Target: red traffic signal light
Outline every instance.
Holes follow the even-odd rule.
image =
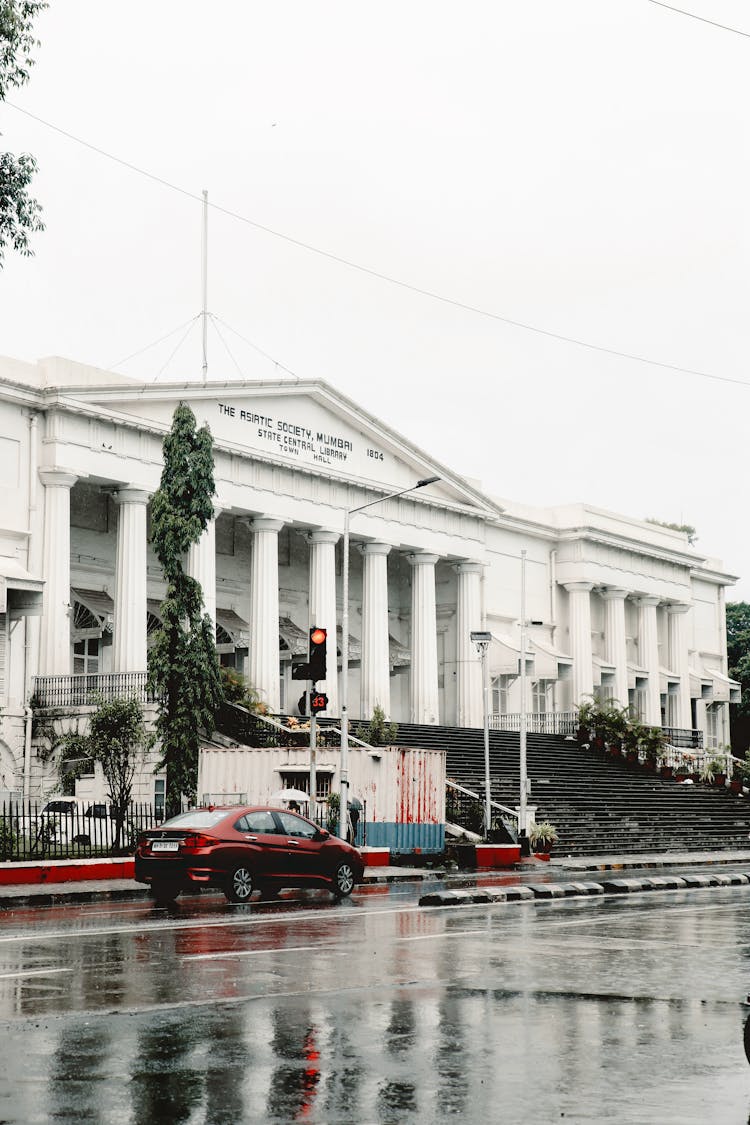
[[[326,679],[326,658],[327,630],[320,627],[311,627],[309,638],[309,679],[313,682]]]
[[[309,662],[295,664],[292,669],[292,679],[302,679],[314,682],[326,679],[326,661],[327,629],[315,626],[309,630]]]

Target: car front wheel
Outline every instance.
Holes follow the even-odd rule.
[[[338,897],[344,897],[350,895],[354,887],[354,874],[351,865],[347,862],[341,862],[337,868],[334,875],[334,894]]]
[[[248,902],[255,888],[253,875],[250,869],[244,865],[240,865],[231,870],[225,889],[226,898],[231,902],[240,903]]]

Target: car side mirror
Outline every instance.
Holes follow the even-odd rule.
[[[314,837],[316,841],[324,841],[330,837],[330,833],[326,829],[320,828],[316,831],[315,837]]]

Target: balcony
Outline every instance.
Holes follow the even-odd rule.
[[[33,703],[36,708],[71,708],[97,705],[101,700],[108,701],[136,698],[140,703],[154,702],[148,690],[146,672],[127,673],[70,675],[34,677]]]
[[[526,713],[526,731],[531,734],[564,735],[574,735],[578,727],[577,712],[550,712],[540,713]],[[489,730],[504,731],[520,731],[521,713],[490,713],[489,718]]]

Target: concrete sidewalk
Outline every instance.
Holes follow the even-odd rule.
[[[622,893],[638,889],[675,889],[679,886],[739,885],[750,882],[750,851],[713,853],[665,853],[657,855],[619,855],[555,858],[548,862],[529,858],[509,868],[489,870],[447,870],[443,868],[412,867],[392,865],[366,868],[361,886],[419,881],[440,881],[446,888],[430,892],[428,905],[446,905],[472,901],[505,901],[515,898],[551,898],[574,894]],[[24,907],[105,901],[149,900],[149,889],[131,879],[114,878],[59,883],[0,885],[0,911]],[[588,890],[579,889],[585,885],[576,877],[588,872],[615,873],[658,870],[672,872],[668,879],[641,875],[620,881],[623,885],[616,888],[617,878],[585,880]],[[725,874],[720,878],[716,869],[729,866],[744,867],[741,879]],[[696,873],[695,868],[705,869],[707,874]],[[693,874],[676,874],[689,868]],[[670,885],[679,877],[681,884]],[[442,894],[444,902],[436,900]]]

